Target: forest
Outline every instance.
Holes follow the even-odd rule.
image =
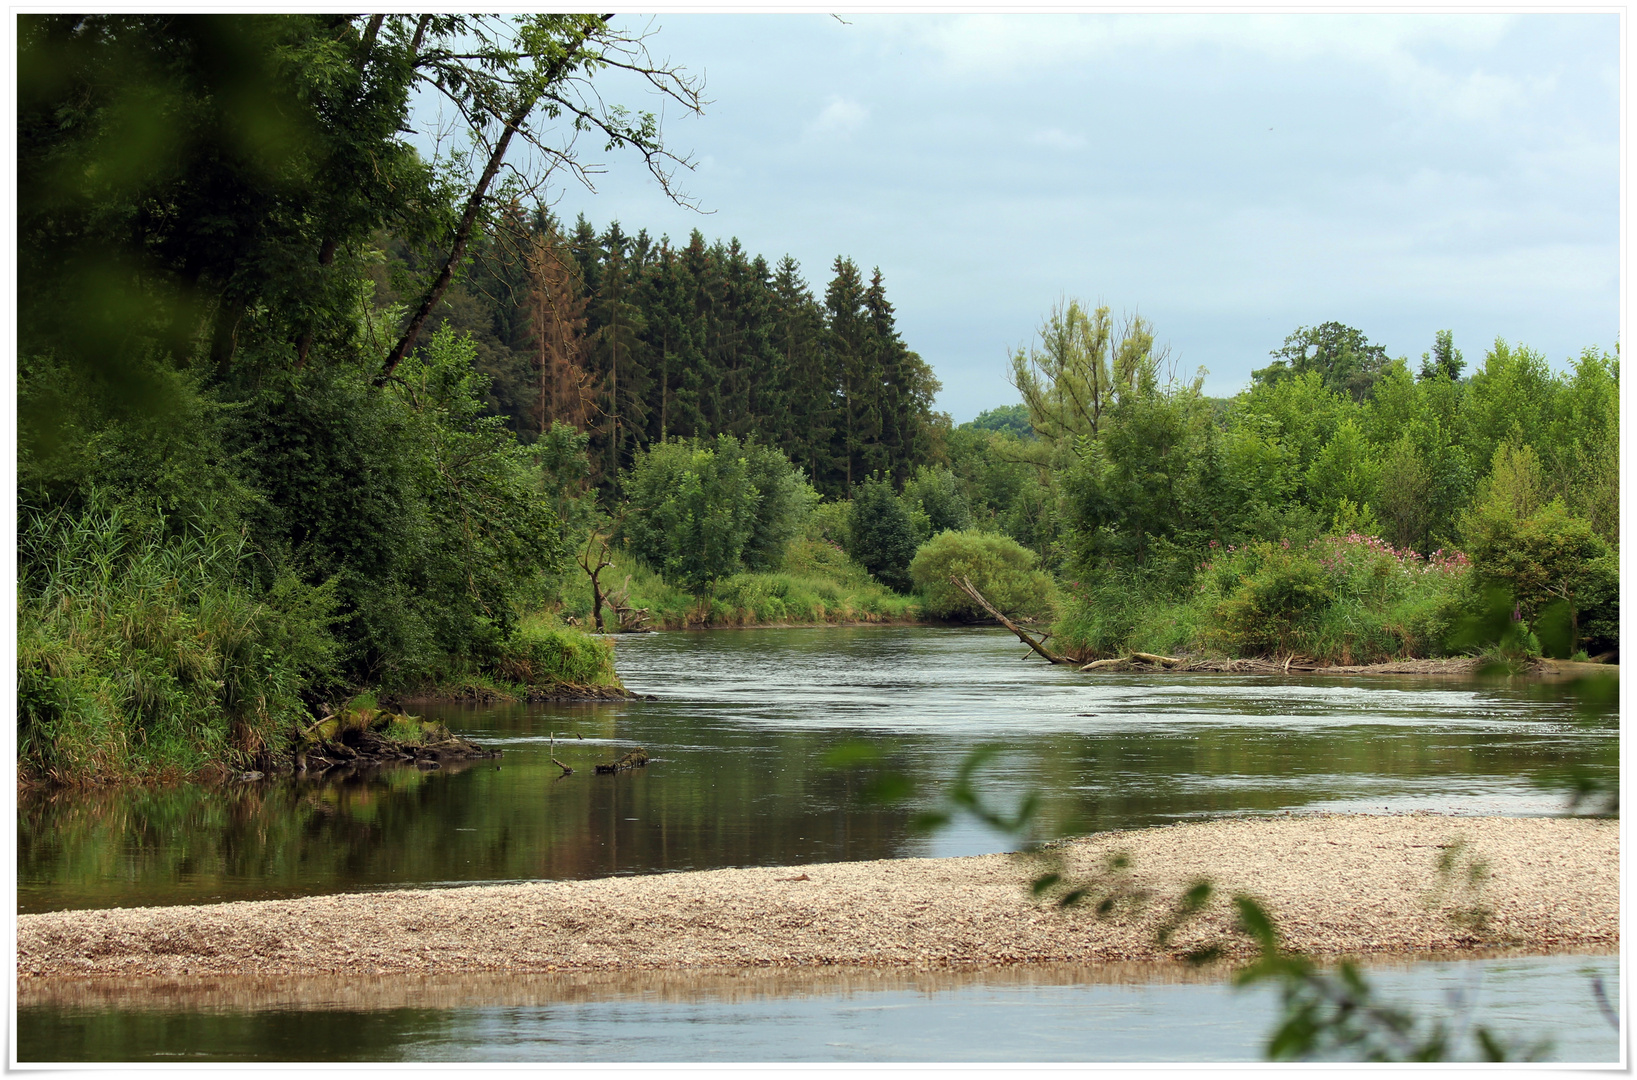
[[[316,716],[359,693],[498,697],[615,684],[608,630],[774,623],[985,618],[949,579],[963,574],[1007,615],[1053,633],[1057,648],[1083,660],[1142,651],[1352,663],[1473,653],[1605,657],[1618,653],[1618,355],[1590,347],[1566,364],[1497,338],[1470,364],[1445,331],[1412,363],[1337,322],[1295,328],[1233,399],[1207,397],[1143,320],[1065,300],[1005,362],[1020,397],[959,426],[937,411],[934,368],[901,337],[883,273],[842,254],[812,282],[797,263],[693,232],[685,240],[554,215],[520,154],[569,179],[587,167],[564,128],[638,156],[668,193],[688,161],[667,148],[654,115],[623,109],[602,87],[617,75],[697,111],[698,84],[598,16],[24,16],[19,19],[18,740],[24,775],[58,782],[171,775],[273,762]],[[412,95],[423,88],[453,103],[469,139],[460,153],[430,154],[413,137]]]

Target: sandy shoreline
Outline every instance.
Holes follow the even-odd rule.
[[[1072,873],[1099,874],[1110,852],[1128,852],[1131,870],[1120,886],[1149,896],[1140,906],[1102,919],[1083,909],[1064,913],[1032,900],[1024,886],[1033,868],[1014,856],[902,860],[695,872],[579,881],[338,895],[204,906],[61,912],[20,916],[17,921],[19,980],[73,978],[424,975],[825,967],[834,965],[928,970],[1016,964],[1155,961],[1173,955],[1155,946],[1154,931],[1184,888],[1199,876],[1213,879],[1220,895],[1202,918],[1176,937],[1173,952],[1231,932],[1226,894],[1240,890],[1259,897],[1275,917],[1288,947],[1323,956],[1510,949],[1538,952],[1618,949],[1619,822],[1553,818],[1314,815],[1226,820],[1096,835],[1061,848]],[[1457,884],[1439,891],[1438,861],[1457,840]],[[1450,916],[1476,906],[1490,913],[1479,931]],[[1475,890],[1465,872],[1474,857],[1488,868]]]

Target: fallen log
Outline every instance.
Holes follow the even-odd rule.
[[[595,772],[599,774],[610,774],[639,767],[645,767],[649,760],[644,748],[638,747],[621,757],[618,761],[611,763],[600,763],[595,766]]]
[[[1043,643],[1048,634],[1043,634],[1037,639],[1006,617],[987,600],[966,577],[952,575],[950,580],[953,584],[1038,654],[1054,664],[1068,664],[1073,662],[1045,648]]]

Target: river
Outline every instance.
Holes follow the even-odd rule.
[[[1565,798],[1553,785],[1573,766],[1610,783],[1617,776],[1618,706],[1604,694],[1542,681],[1396,677],[1345,679],[1220,675],[1086,675],[1042,664],[1006,633],[983,629],[864,627],[659,633],[618,639],[618,667],[630,688],[657,699],[589,705],[414,706],[466,736],[503,750],[502,759],[442,770],[393,769],[318,782],[281,780],[24,796],[18,811],[18,911],[193,903],[355,891],[1006,850],[1016,840],[964,820],[928,836],[911,826],[974,746],[994,743],[1002,751],[979,778],[986,797],[1010,806],[1032,789],[1042,793],[1045,832],[1124,829],[1227,815],[1319,812],[1501,814],[1559,814]],[[909,778],[916,794],[902,804],[866,801],[869,771],[826,768],[826,753],[859,742],[879,750],[881,767]],[[48,1007],[19,1016],[24,1034],[120,1015],[125,1007]],[[930,996],[958,1010],[999,992],[981,979]],[[640,745],[652,758],[647,768],[606,777],[592,768]],[[1494,961],[1515,981],[1532,964],[1582,992],[1585,987],[1546,961]],[[483,1043],[454,1015],[443,1051]],[[1070,979],[1054,990],[1072,1013],[1082,983]],[[809,1059],[870,1059],[822,1049],[815,1043]],[[67,1047],[47,1038],[37,1048],[58,1061]],[[1151,994],[1205,993],[1155,983]],[[590,1038],[573,1054],[604,1058]],[[1591,1009],[1587,1039],[1602,1021]]]

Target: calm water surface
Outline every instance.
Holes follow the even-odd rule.
[[[619,639],[618,665],[629,687],[660,699],[596,705],[415,706],[461,733],[504,750],[502,760],[431,772],[400,768],[336,779],[62,793],[22,801],[19,824],[19,911],[190,903],[427,885],[596,877],[616,874],[1003,851],[1009,838],[960,824],[929,839],[909,829],[916,806],[875,807],[858,798],[869,776],[824,769],[824,752],[849,741],[870,740],[931,799],[971,747],[998,742],[1007,752],[985,773],[984,789],[1002,804],[1034,786],[1046,793],[1050,826],[1081,831],[1132,828],[1213,816],[1321,811],[1551,814],[1565,801],[1540,783],[1576,763],[1611,781],[1616,774],[1618,721],[1614,706],[1541,682],[1182,676],[1088,676],[1023,658],[1015,638],[992,630],[867,627],[660,633]],[[611,777],[592,768],[640,744],[654,759],[646,769]],[[552,754],[576,771],[561,779]]]
[[[1271,988],[1235,989],[1225,981],[1171,968],[1142,970],[1055,967],[961,974],[829,973],[811,977],[636,975],[615,981],[538,978],[427,980],[406,984],[229,986],[183,1004],[160,994],[103,994],[93,1003],[67,999],[19,1005],[19,1061],[191,1061],[782,1062],[1055,1061],[1152,1062],[1252,1061],[1259,1059],[1279,1013]],[[1602,978],[1608,1000],[1617,1001],[1618,957],[1556,956],[1373,965],[1367,973],[1381,998],[1451,1030],[1455,1057],[1476,1058],[1471,1027],[1483,1024],[1520,1054],[1532,1050],[1537,1060],[1600,1063],[1619,1061],[1618,1035],[1598,1007],[1592,980]]]
[[[1010,634],[981,629],[828,628],[663,633],[619,639],[618,666],[628,686],[659,700],[590,705],[413,706],[505,754],[500,760],[438,771],[391,769],[326,780],[63,793],[23,799],[19,810],[18,911],[210,902],[416,886],[578,878],[724,867],[1004,851],[1011,840],[969,824],[921,837],[908,824],[974,746],[995,742],[1006,749],[984,775],[983,789],[1001,804],[1041,789],[1049,828],[1079,831],[1132,828],[1207,817],[1313,811],[1554,814],[1565,800],[1545,784],[1575,765],[1611,782],[1617,774],[1618,710],[1604,693],[1523,680],[1333,679],[1227,676],[1085,676],[1028,659]],[[724,1054],[753,1061],[796,1021],[818,1025],[796,1059],[897,1059],[894,1015],[913,1015],[922,1033],[962,1027],[962,1009],[994,1010],[1030,994],[1031,1013],[1081,1016],[1097,994],[1116,994],[1112,1015],[1205,1015],[1232,992],[1225,986],[999,989],[980,983],[910,999],[873,998],[870,1006],[820,996],[774,997],[749,1012],[714,1012],[629,996],[620,1007],[665,1039],[670,1023],[751,1031]],[[382,1010],[368,1015],[396,1035],[427,1022],[426,1040],[404,1042],[420,1057],[527,1056],[563,1030],[569,1056],[593,1056],[601,1021],[576,1004],[556,1003],[530,1013],[491,1009]],[[174,1033],[154,1044],[132,1035],[129,1052],[181,1053],[207,1025],[251,1056],[289,1012],[140,1011],[39,1007],[20,1020],[23,1034],[111,1025]],[[884,807],[860,799],[869,775],[824,768],[825,752],[860,739],[884,749],[888,765],[915,780],[920,804]],[[1586,987],[1544,961],[1520,961],[1501,984],[1558,979],[1521,997],[1563,1002]],[[648,768],[611,777],[591,770],[638,745],[653,758]],[[1047,1040],[1032,1057],[1099,1055],[1062,1024],[1062,1054]],[[1107,1060],[1140,1060],[1152,1054],[1140,1040]],[[1264,1033],[1261,1021],[1240,1027],[1252,1043]],[[576,770],[561,779],[552,755]],[[324,1056],[347,1057],[339,1042]]]

